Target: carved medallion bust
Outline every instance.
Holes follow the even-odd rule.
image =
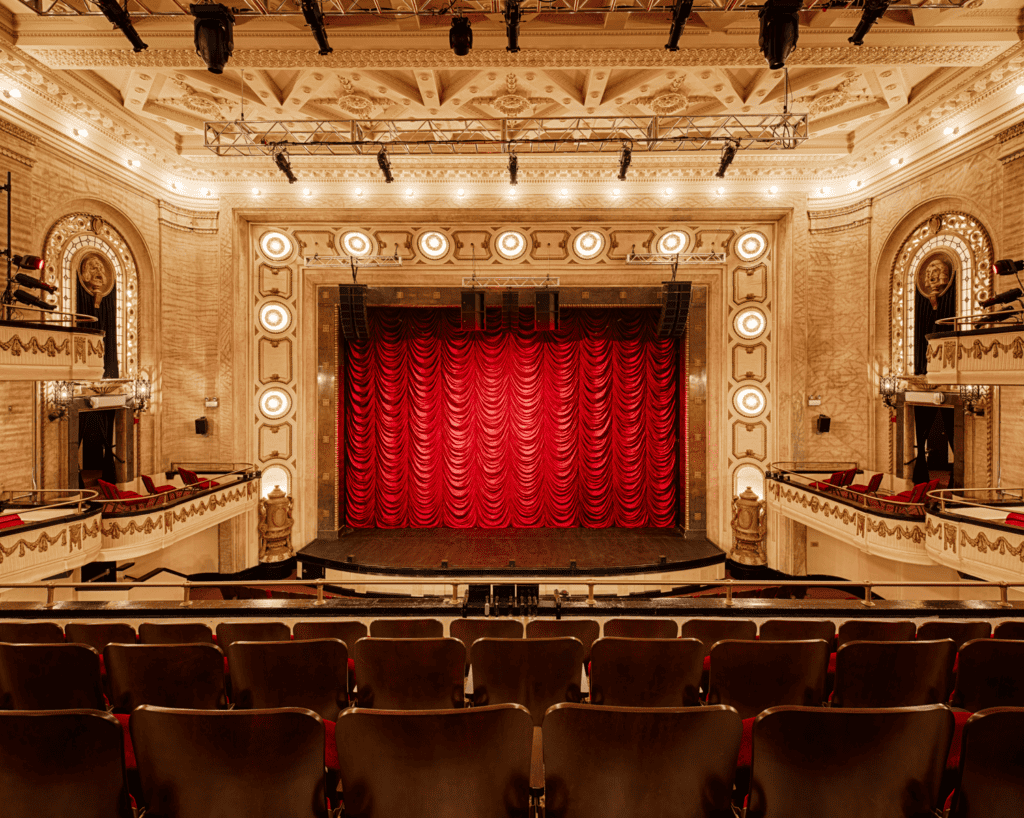
[[[954,277],[954,269],[952,261],[946,254],[930,254],[921,264],[915,276],[917,290],[928,300],[933,310],[938,309],[938,298],[945,294],[951,285]]]
[[[101,253],[93,252],[83,255],[78,265],[77,274],[79,281],[84,289],[94,296],[94,307],[98,309],[101,301],[113,289],[115,276],[112,266],[109,261]]]

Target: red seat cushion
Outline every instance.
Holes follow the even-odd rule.
[[[742,732],[741,741],[737,763],[737,768],[750,768],[752,761],[753,736],[752,735],[754,722],[756,717],[752,717],[742,720]]]
[[[703,672],[708,673],[710,669],[710,655],[704,657],[703,664]]]
[[[1024,527],[1024,513],[1013,512],[1008,514],[1005,523],[1019,527]]]
[[[0,529],[11,528],[22,524],[22,521],[19,515],[15,514],[10,514],[6,515],[0,515]]]
[[[949,754],[947,758],[946,767],[948,771],[959,770],[963,731],[967,721],[974,714],[967,712],[954,710],[955,727]]]
[[[113,714],[121,724],[123,732],[125,764],[126,769],[137,769],[137,763],[131,739],[129,728],[129,714]]]
[[[325,735],[325,766],[331,770],[340,770],[340,766],[335,735],[336,722],[324,719]]]
[[[836,670],[836,652],[831,653],[827,669],[827,673],[834,675]]]

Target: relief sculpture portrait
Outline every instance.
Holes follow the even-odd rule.
[[[945,254],[934,254],[925,259],[918,270],[916,276],[916,285],[918,290],[929,302],[933,310],[937,310],[939,298],[947,292],[951,285],[954,277],[953,265]]]
[[[86,253],[82,258],[78,266],[77,275],[82,288],[93,296],[93,307],[98,310],[102,299],[113,290],[115,277],[113,269],[109,261],[98,252]]]
[[[117,331],[117,278],[114,266],[107,255],[92,247],[78,251],[71,259],[71,270],[77,280],[75,304],[75,312],[95,317],[98,321],[90,326],[104,330],[104,378],[119,378]]]

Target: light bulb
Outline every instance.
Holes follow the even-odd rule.
[[[251,191],[253,196],[258,197],[261,195],[261,191],[259,188],[255,187]]]

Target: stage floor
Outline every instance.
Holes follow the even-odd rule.
[[[725,562],[726,556],[715,544],[701,537],[685,536],[674,529],[580,529],[432,529],[359,529],[338,539],[316,539],[297,554],[299,562],[320,568],[379,575],[434,577],[471,576],[614,576],[694,569]]]

